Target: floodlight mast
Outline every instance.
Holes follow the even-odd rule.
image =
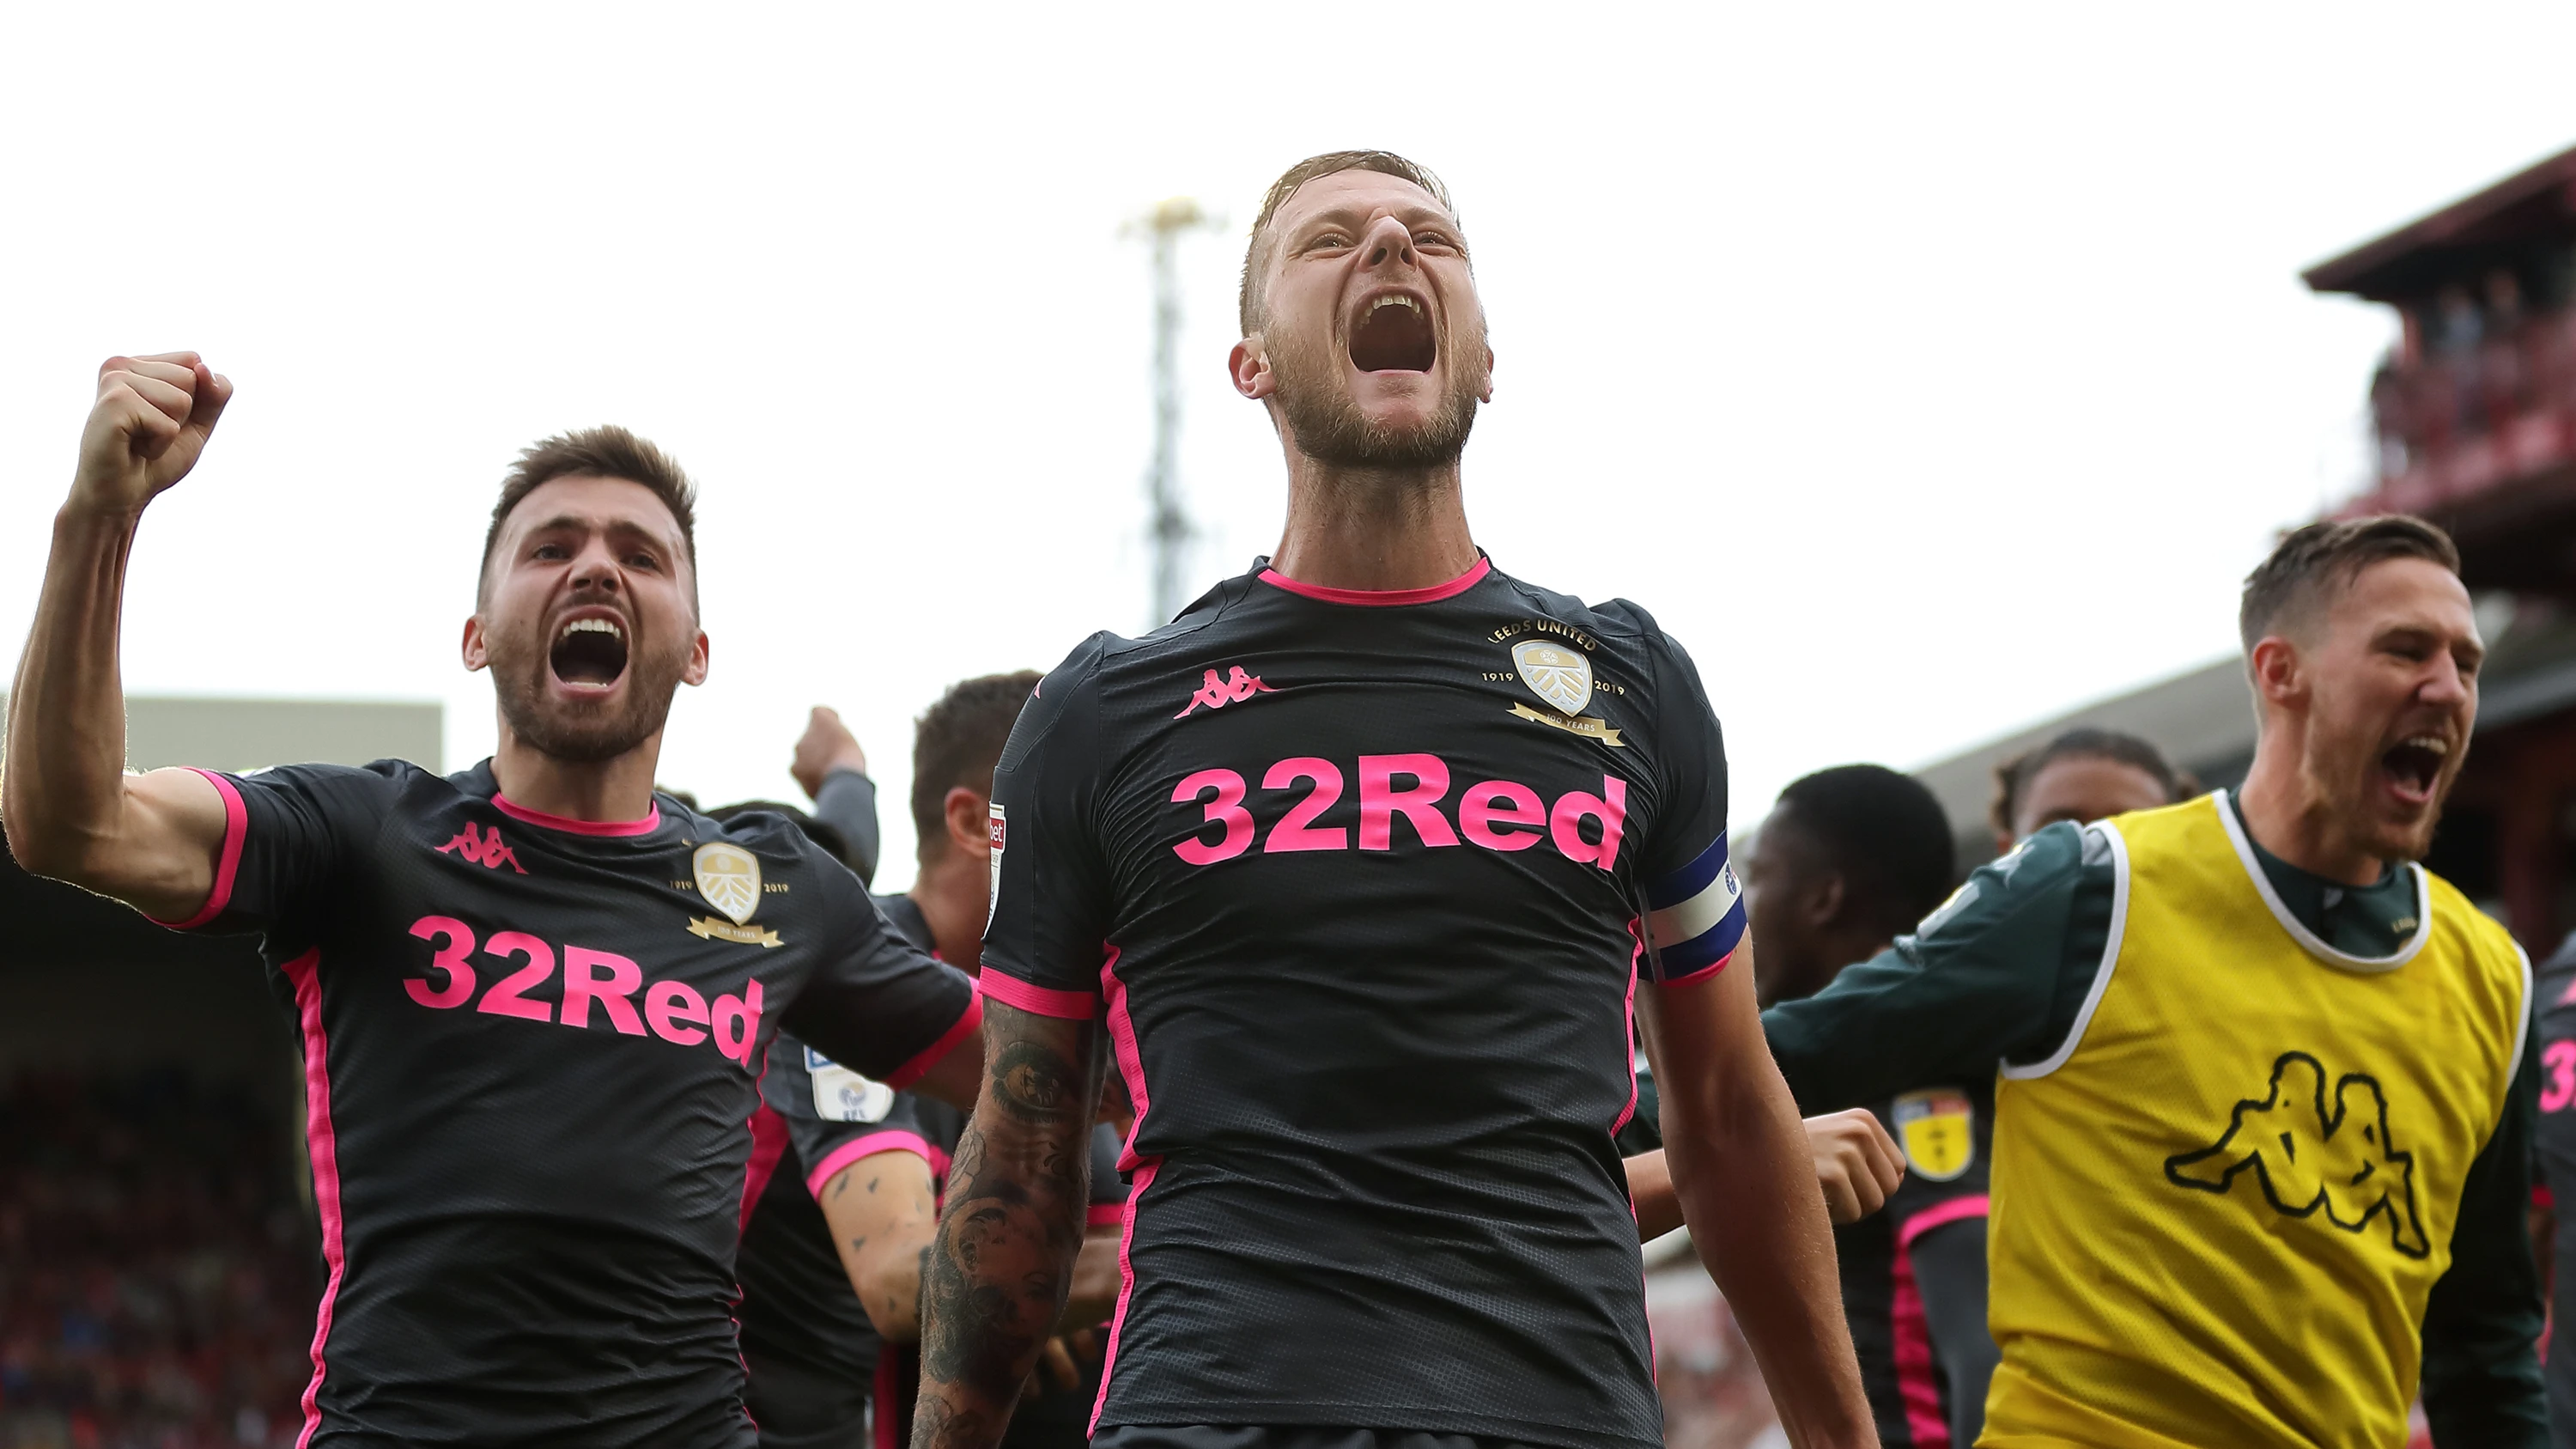
[[[1154,342],[1153,346],[1154,444],[1146,480],[1149,508],[1147,534],[1154,555],[1150,629],[1169,621],[1181,609],[1185,555],[1194,533],[1181,499],[1177,452],[1181,405],[1177,358],[1182,313],[1176,242],[1184,231],[1212,229],[1221,224],[1190,198],[1171,198],[1159,204],[1130,228],[1149,235],[1154,286]]]

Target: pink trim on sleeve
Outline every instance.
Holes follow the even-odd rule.
[[[1899,1227],[1891,1277],[1891,1357],[1898,1382],[1899,1398],[1914,1443],[1927,1449],[1949,1449],[1952,1444],[1943,1408],[1928,1320],[1913,1267],[1911,1247],[1917,1239],[1937,1228],[1960,1220],[1987,1216],[1990,1199],[1983,1194],[1952,1199],[1916,1214]]]
[[[155,921],[171,929],[188,930],[199,928],[215,920],[228,907],[235,885],[240,857],[246,834],[246,808],[232,780],[216,772],[190,767],[214,785],[223,799],[226,818],[225,834],[218,852],[214,882],[206,902],[196,913],[181,921]]]
[[[1098,1014],[1099,997],[1093,992],[1039,987],[998,971],[988,964],[977,978],[979,992],[1014,1008],[1040,1015],[1073,1020],[1090,1020]]]
[[[1102,1364],[1102,1384],[1085,1432],[1095,1434],[1114,1379],[1122,1334],[1137,1284],[1131,1258],[1138,1205],[1158,1174],[1161,1158],[1141,1158],[1135,1151],[1137,1136],[1144,1130],[1152,1103],[1144,1075],[1141,1052],[1130,1013],[1126,983],[1115,972],[1122,952],[1104,940],[1105,957],[1101,971],[1108,1029],[1112,1039],[1113,1053],[1135,1113],[1118,1166],[1130,1175],[1130,1189],[1125,1206],[1119,1252],[1121,1287],[1112,1318]]]
[[[952,1050],[980,1030],[983,1012],[980,997],[970,995],[964,1011],[955,1023],[928,1047],[883,1079],[885,1084],[897,1090],[905,1089],[925,1075]]]
[[[1411,605],[1440,601],[1462,593],[1487,576],[1491,568],[1490,561],[1480,553],[1476,563],[1464,574],[1443,583],[1422,588],[1398,590],[1359,590],[1336,588],[1300,582],[1266,567],[1257,577],[1263,582],[1304,597],[1341,604],[1375,607]]]
[[[1706,967],[1679,977],[1654,983],[1659,987],[1667,990],[1678,987],[1703,983],[1714,979],[1726,970],[1736,952],[1730,951],[1728,955]]]
[[[891,1152],[908,1152],[928,1162],[935,1178],[944,1179],[950,1164],[950,1156],[914,1132],[898,1129],[889,1129],[867,1134],[832,1150],[808,1175],[806,1183],[809,1193],[819,1199],[825,1187],[834,1176],[863,1158]]]
[[[1960,1220],[1989,1216],[1991,1199],[1983,1193],[1949,1200],[1918,1213],[1905,1221],[1898,1231],[1898,1247],[1905,1248],[1930,1231]]]
[[[1086,1227],[1123,1227],[1128,1206],[1123,1202],[1090,1203],[1086,1216]]]
[[[326,1377],[326,1354],[338,1291],[344,1278],[346,1263],[344,1228],[331,1099],[328,1050],[318,972],[319,951],[313,949],[281,968],[293,986],[304,1057],[308,1144],[315,1204],[320,1224],[327,1279],[319,1301],[310,1355],[315,1370],[300,1401],[306,1419],[295,1449],[308,1449],[322,1421],[317,1399]]]
[[[531,825],[578,835],[609,837],[628,837],[649,834],[660,825],[658,802],[652,804],[646,817],[636,820],[617,822],[586,821],[538,811],[509,800],[506,796],[496,793],[491,802],[505,815]]]

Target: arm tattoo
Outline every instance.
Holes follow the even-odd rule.
[[[986,1019],[988,1072],[981,1098],[953,1156],[940,1227],[922,1263],[920,1352],[923,1374],[912,1442],[914,1449],[985,1449],[997,1441],[1065,1301],[1084,1228],[1088,1191],[1090,1125],[1106,1061],[1094,1022],[1055,1020],[988,1001]]]

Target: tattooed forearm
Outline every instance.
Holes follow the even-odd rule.
[[[1088,1137],[1105,1062],[1095,1024],[1042,1017],[988,1000],[985,1020],[988,1071],[981,1097],[955,1152],[937,1235],[922,1260],[920,1350],[923,1374],[912,1442],[915,1449],[982,1449],[995,1444],[1061,1310],[1084,1231],[1089,1174]]]

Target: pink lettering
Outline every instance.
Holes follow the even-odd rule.
[[[1456,846],[1460,840],[1435,805],[1446,793],[1450,782],[1446,764],[1431,753],[1394,755],[1364,755],[1359,758],[1361,810],[1358,845],[1361,850],[1391,850],[1391,819],[1402,814],[1426,847]],[[1415,782],[1403,790],[1394,789],[1391,782],[1400,774]]]
[[[2576,1099],[2576,1042],[2560,1041],[2551,1043],[2544,1050],[2544,1064],[2548,1074],[2540,1095],[2539,1107],[2542,1112],[2556,1112],[2564,1110]]]
[[[1539,795],[1527,786],[1507,781],[1482,782],[1469,788],[1459,801],[1459,827],[1466,840],[1481,847],[1499,851],[1517,851],[1536,845],[1547,830],[1548,816]]]
[[[1265,774],[1261,784],[1266,791],[1290,788],[1297,780],[1313,780],[1315,787],[1305,799],[1295,804],[1269,834],[1263,846],[1264,853],[1348,849],[1348,830],[1342,827],[1316,828],[1311,823],[1339,800],[1345,781],[1339,769],[1329,761],[1312,757],[1298,757],[1277,762]]]
[[[1596,864],[1605,871],[1613,869],[1623,830],[1626,782],[1616,776],[1604,776],[1605,796],[1597,797],[1585,792],[1570,792],[1556,801],[1548,818],[1551,839],[1561,853],[1579,863]],[[1600,821],[1600,839],[1597,844],[1584,840],[1579,824],[1587,817]]]
[[[653,1032],[665,1040],[681,1046],[692,1046],[706,1040],[708,1032],[698,1029],[710,1022],[709,1007],[704,997],[685,982],[656,981],[647,992],[645,1014]]]
[[[543,1022],[552,1020],[552,1009],[546,1002],[525,1000],[522,993],[546,980],[554,972],[555,960],[553,951],[545,942],[522,932],[506,931],[494,934],[485,945],[485,953],[499,957],[522,956],[529,963],[491,988],[478,1005],[478,1011]]]
[[[642,1036],[646,1030],[629,998],[642,986],[641,968],[629,958],[568,944],[564,951],[565,982],[560,1020],[565,1026],[587,1028],[591,1002],[598,1001],[617,1033]],[[607,968],[604,976],[593,972],[598,967]]]
[[[759,1035],[763,991],[761,982],[755,976],[749,980],[744,997],[738,998],[730,994],[718,996],[713,1006],[712,1023],[716,1044],[721,1054],[748,1067],[750,1055]]]
[[[1239,856],[1249,847],[1255,832],[1255,820],[1241,807],[1247,789],[1243,776],[1231,770],[1211,769],[1189,774],[1175,788],[1170,801],[1176,804],[1199,803],[1199,796],[1213,791],[1214,798],[1205,804],[1204,824],[1221,824],[1225,834],[1213,845],[1195,836],[1174,846],[1175,853],[1188,864],[1204,866]]]
[[[437,941],[429,968],[442,974],[442,985],[432,989],[425,977],[405,978],[404,985],[407,994],[419,1004],[435,1009],[453,1009],[471,998],[478,980],[466,959],[477,943],[473,931],[461,921],[441,916],[424,916],[410,927],[410,934],[425,941]]]

